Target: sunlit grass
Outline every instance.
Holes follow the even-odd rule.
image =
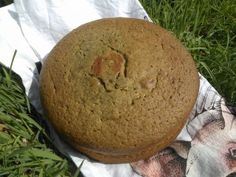
[[[207,1],[203,0],[141,0],[141,1],[154,23],[160,24],[163,27],[171,31],[181,40],[191,53],[197,64],[198,69],[221,94],[230,102],[236,104],[236,9],[236,1],[228,0],[220,1],[222,0],[209,0]]]
[[[46,176],[71,176],[68,160],[55,153],[55,149],[50,148],[49,145],[52,145],[45,131],[45,128],[40,125],[36,120],[37,118],[31,112],[31,107],[27,98],[20,78],[14,74],[11,70],[1,66],[0,69],[0,176],[10,176],[14,177],[19,176],[37,176],[41,177]]]

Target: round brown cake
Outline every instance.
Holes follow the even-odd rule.
[[[64,37],[53,49],[49,54],[41,72],[40,87],[42,102],[46,115],[49,120],[61,136],[76,149],[93,159],[106,163],[121,163],[135,161],[150,157],[173,142],[183,127],[193,107],[198,93],[199,81],[197,70],[191,56],[177,39],[171,33],[156,25],[143,20],[126,18],[109,18],[91,22],[83,25],[74,30]]]

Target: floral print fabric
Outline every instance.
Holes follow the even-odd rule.
[[[137,162],[131,163],[133,170],[143,177],[224,177],[228,176],[232,177],[236,175],[236,118],[227,107],[224,100],[205,78],[200,75],[200,85],[199,94],[195,105],[191,113],[188,121],[182,131],[173,144],[158,153],[149,159],[143,160]]]

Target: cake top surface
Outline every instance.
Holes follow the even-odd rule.
[[[50,53],[44,64],[41,75],[40,86],[43,106],[49,119],[57,130],[68,140],[81,146],[101,152],[110,152],[120,154],[138,150],[157,142],[164,141],[168,144],[168,134],[178,134],[180,129],[182,128],[194,105],[198,91],[199,82],[198,75],[193,59],[183,46],[171,33],[156,25],[143,20],[123,18],[109,18],[95,21],[85,24],[74,30],[64,37],[54,48]]]

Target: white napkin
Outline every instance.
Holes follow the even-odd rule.
[[[101,1],[95,0],[41,0],[42,1],[33,0],[29,1],[25,0],[15,0],[15,7],[18,15],[21,28],[24,35],[29,44],[39,58],[39,59],[43,59],[45,56],[52,48],[62,37],[73,29],[84,23],[94,20],[102,18],[113,17],[129,17],[145,19],[148,16],[140,4],[138,0],[105,0]]]

